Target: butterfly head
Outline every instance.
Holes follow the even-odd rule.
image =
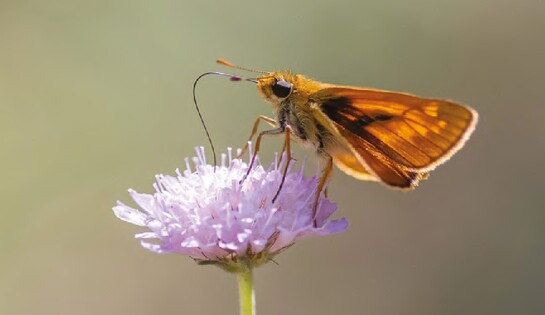
[[[261,77],[257,78],[257,89],[260,95],[267,101],[274,105],[278,105],[283,102],[287,99],[291,97],[296,92],[295,85],[295,76],[288,72],[283,72],[279,71],[268,74]]]
[[[263,99],[270,103],[275,107],[281,106],[287,103],[296,102],[305,104],[310,94],[314,93],[322,87],[322,83],[308,79],[301,75],[294,74],[290,71],[279,71],[271,72],[255,70],[238,66],[222,59],[217,59],[218,63],[229,67],[246,71],[261,73],[262,76],[255,78],[246,78],[222,73],[221,75],[228,76],[234,81],[248,81],[256,83],[258,92]]]

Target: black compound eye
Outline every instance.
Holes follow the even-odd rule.
[[[280,80],[275,82],[276,83],[272,85],[272,90],[275,96],[279,97],[280,98],[285,98],[289,96],[292,90],[292,84],[288,82],[283,80]]]

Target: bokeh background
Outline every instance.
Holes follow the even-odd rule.
[[[153,254],[141,248],[132,235],[143,230],[115,219],[110,208],[119,200],[130,202],[127,188],[150,193],[155,173],[171,173],[194,153],[194,146],[208,144],[193,107],[191,93],[193,81],[202,72],[217,70],[240,73],[213,63],[219,57],[249,67],[265,70],[291,69],[322,81],[410,92],[424,96],[449,98],[471,105],[481,113],[478,128],[466,147],[436,171],[413,193],[400,193],[335,172],[329,193],[351,225],[348,233],[303,241],[255,272],[258,312],[264,314],[545,314],[545,173],[544,80],[545,66],[545,2],[537,0],[429,1],[210,1],[66,1],[0,1],[0,151],[1,171],[0,246],[0,314],[238,314],[236,278],[214,267],[199,267],[186,257]],[[253,85],[209,77],[198,86],[199,102],[217,148],[243,145],[255,117],[272,111],[258,96]],[[282,147],[280,139],[267,139],[263,151],[265,156]],[[311,153],[297,149],[296,157]]]

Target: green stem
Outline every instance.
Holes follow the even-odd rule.
[[[238,280],[239,293],[240,305],[240,315],[255,315],[255,297],[253,287],[253,277],[251,268],[246,268],[240,271],[237,276]]]

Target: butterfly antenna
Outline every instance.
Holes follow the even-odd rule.
[[[217,59],[216,62],[225,66],[250,72],[265,74],[270,74],[270,72],[262,71],[257,70],[243,67],[239,66],[220,58],[221,59]]]
[[[215,168],[217,165],[217,158],[214,146],[209,132],[202,115],[199,108],[196,97],[196,87],[199,80],[204,77],[208,75],[216,75],[220,76],[229,77],[233,81],[249,81],[254,83],[258,82],[254,79],[250,78],[246,78],[225,73],[219,72],[207,72],[202,74],[194,80],[193,91],[193,97],[195,108],[200,119],[201,123],[203,126],[208,140],[213,154],[214,166]]]

